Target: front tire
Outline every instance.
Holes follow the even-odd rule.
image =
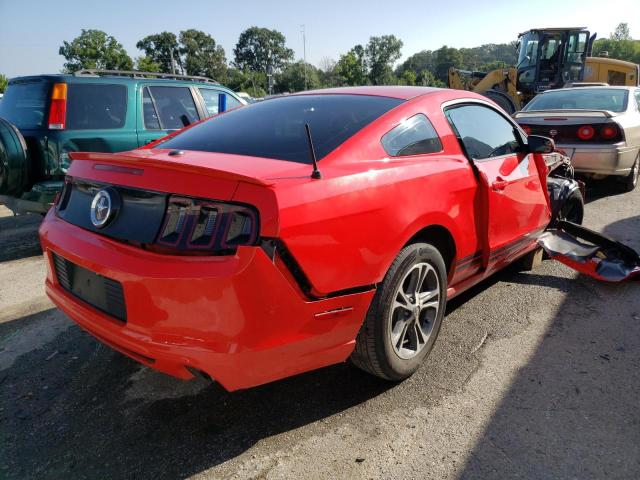
[[[628,176],[622,179],[622,187],[623,191],[627,192],[631,192],[635,189],[637,185],[640,172],[640,155],[634,163],[632,167],[631,171]]]
[[[416,371],[432,349],[440,329],[446,306],[446,268],[442,255],[434,246],[424,243],[417,243],[405,247],[396,257],[374,297],[356,341],[356,346],[350,360],[358,367],[372,374],[387,380],[396,381],[402,380],[410,376]]]

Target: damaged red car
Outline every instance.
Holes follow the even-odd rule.
[[[186,380],[201,372],[229,390],[246,388],[350,359],[356,366],[385,379],[400,380],[412,374],[428,356],[438,335],[447,301],[498,270],[536,250],[536,240],[556,212],[583,206],[575,181],[558,177],[551,188],[545,156],[554,149],[551,139],[527,135],[495,104],[471,92],[413,87],[360,87],[307,92],[269,100],[230,111],[185,129],[143,149],[118,154],[74,153],[64,190],[39,229],[48,268],[46,290],[51,299],[79,325],[110,346],[148,366]]]

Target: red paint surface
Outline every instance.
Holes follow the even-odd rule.
[[[535,247],[535,234],[547,225],[550,215],[546,194],[544,162],[539,156],[498,157],[478,164],[481,179],[477,179],[442,111],[443,103],[462,98],[487,102],[483,97],[464,91],[413,88],[374,87],[331,90],[321,92],[383,95],[409,99],[356,134],[319,162],[323,180],[310,179],[311,166],[284,161],[189,151],[177,159],[157,148],[118,154],[74,154],[69,176],[157,191],[251,204],[259,210],[262,237],[275,237],[284,242],[310,282],[314,296],[321,298],[333,292],[365,286],[365,292],[313,300],[306,297],[278,259],[274,264],[260,247],[241,247],[236,255],[216,257],[182,257],[153,253],[117,242],[65,223],[50,211],[41,228],[41,240],[48,260],[51,250],[86,268],[123,283],[127,307],[127,324],[119,323],[68,295],[48,273],[47,292],[58,306],[83,327],[113,347],[157,369],[184,379],[192,377],[186,366],[203,370],[229,390],[249,387],[348,359],[377,285],[402,247],[423,228],[435,226],[448,230],[456,247],[449,277],[449,296],[454,296]],[[417,113],[427,114],[442,140],[443,152],[389,159],[379,139],[401,121]],[[118,165],[143,170],[140,175],[100,168],[95,165]],[[475,255],[480,259],[462,268],[463,262]],[[503,182],[497,190],[491,184]]]

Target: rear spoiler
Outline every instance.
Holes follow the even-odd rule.
[[[517,112],[513,117],[516,118],[526,118],[543,116],[548,118],[561,117],[602,117],[611,118],[619,114],[606,110],[590,110],[568,109],[565,110],[555,109],[553,110],[530,110]]]
[[[202,165],[186,162],[182,159],[174,160],[167,155],[161,157],[153,154],[154,150],[138,150],[134,152],[112,153],[78,152],[71,152],[69,155],[73,162],[91,162],[95,164],[89,168],[105,170],[111,166],[124,170],[128,169],[133,174],[137,169],[139,175],[145,167],[156,169],[169,170],[173,172],[182,172],[228,180],[245,182],[267,187],[273,185],[273,182],[264,180],[237,172],[219,169],[208,165]],[[79,164],[76,169],[85,170]]]

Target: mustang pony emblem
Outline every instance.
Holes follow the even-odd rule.
[[[113,207],[113,202],[111,193],[106,189],[99,191],[94,197],[91,204],[90,213],[91,222],[96,228],[101,228],[107,225],[115,215],[115,210]]]

